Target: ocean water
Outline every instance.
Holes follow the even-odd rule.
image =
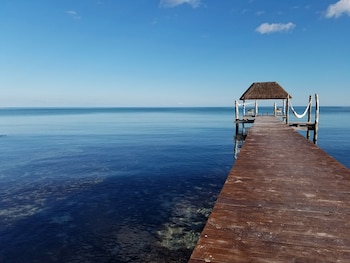
[[[187,262],[202,229],[234,161],[234,108],[126,108],[26,109],[0,109],[0,262]],[[350,168],[350,107],[322,107],[320,117],[319,146],[346,166]]]

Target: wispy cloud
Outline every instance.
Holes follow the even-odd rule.
[[[290,22],[285,24],[281,23],[274,23],[268,24],[270,23],[264,23],[260,25],[260,26],[256,28],[256,31],[260,33],[261,34],[268,34],[278,32],[284,32],[292,30],[296,25],[293,23]]]
[[[261,10],[258,11],[254,13],[258,16],[261,16],[265,14],[265,11]]]
[[[72,10],[69,10],[65,12],[72,18],[75,19],[81,19],[81,17],[76,11]]]
[[[329,5],[326,12],[326,16],[327,18],[331,18],[333,17],[337,18],[344,14],[346,14],[350,16],[350,0],[340,0],[334,4]]]
[[[201,0],[161,0],[160,3],[160,7],[169,8],[175,7],[184,4],[188,4],[194,8],[196,8],[200,6],[201,4]]]

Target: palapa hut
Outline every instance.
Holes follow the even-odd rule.
[[[276,82],[255,82],[248,88],[240,98],[240,100],[257,100],[276,99],[284,99],[291,98],[293,98]]]
[[[243,115],[245,115],[245,101],[248,100],[255,100],[255,111],[254,115],[258,114],[257,100],[276,100],[280,99],[283,100],[283,104],[285,105],[285,103],[288,99],[293,98],[276,82],[255,82],[246,90],[240,98],[243,102]],[[275,113],[276,115],[278,111],[275,105]],[[286,109],[284,106],[284,113]],[[287,102],[287,106],[288,108],[288,104]]]
[[[309,103],[305,110],[303,114],[297,114],[295,110],[290,102],[292,96],[287,92],[276,82],[254,82],[243,94],[239,99],[244,102],[240,104],[235,100],[236,120],[235,119],[236,127],[236,138],[238,138],[239,125],[241,122],[243,129],[245,123],[254,123],[255,118],[258,114],[258,100],[283,100],[283,108],[277,108],[276,101],[274,104],[274,115],[282,118],[288,125],[300,130],[307,130],[307,138],[310,139],[310,130],[314,130],[314,143],[318,142],[317,141],[317,136],[319,117],[319,101],[318,96],[319,95],[315,94],[315,120],[314,124],[311,120],[312,118],[312,99],[309,95]],[[294,115],[298,118],[303,118],[308,112],[308,118],[307,122],[297,122],[289,123],[289,109],[291,109]],[[245,108],[248,103],[245,102],[248,100],[255,100],[255,109],[250,109],[247,113]],[[239,105],[243,105],[243,116],[244,117],[240,118]],[[242,133],[244,136],[244,128]]]

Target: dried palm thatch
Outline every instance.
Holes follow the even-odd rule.
[[[287,99],[287,97],[292,98],[277,82],[256,82],[251,85],[241,97],[240,100],[255,100],[274,99]]]

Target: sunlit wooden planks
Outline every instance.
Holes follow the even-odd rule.
[[[204,262],[350,262],[350,170],[331,157],[322,150],[273,116],[259,116],[256,120],[248,135],[237,160],[226,181],[189,262],[193,263]]]

